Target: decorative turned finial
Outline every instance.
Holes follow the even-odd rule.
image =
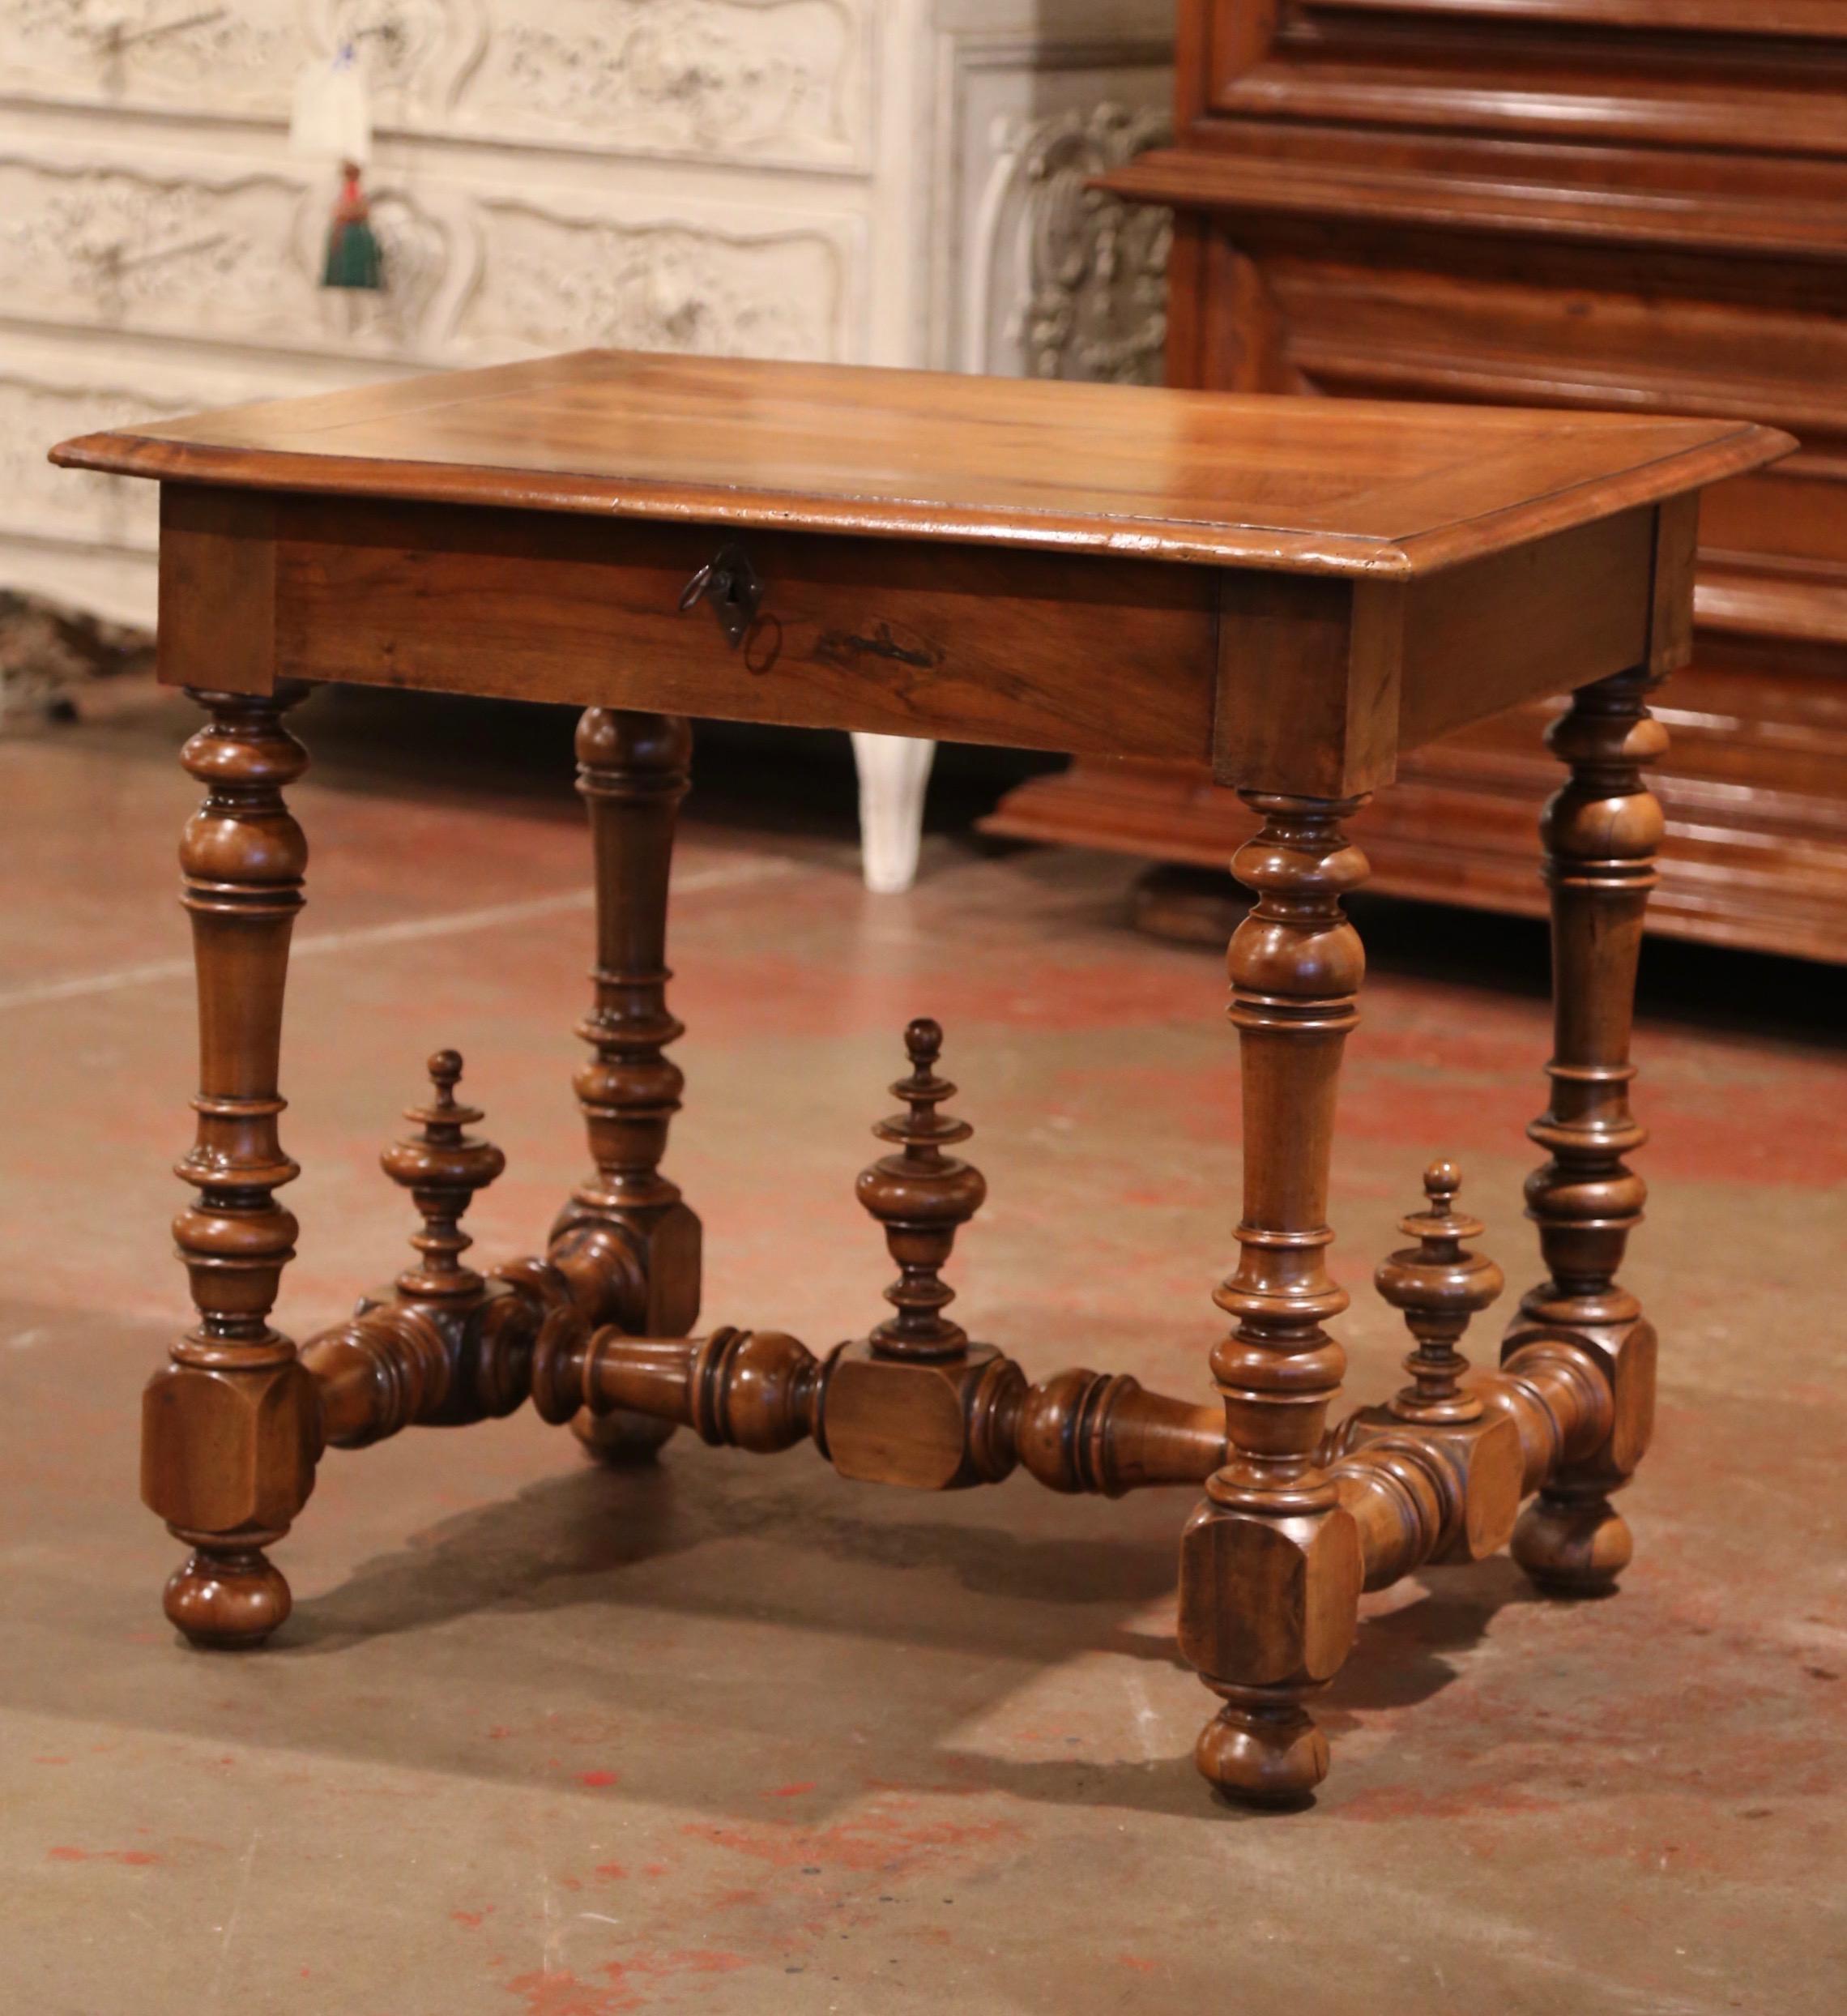
[[[455,1050],[433,1053],[425,1067],[436,1090],[431,1104],[405,1109],[404,1115],[418,1130],[387,1147],[380,1157],[384,1172],[408,1191],[424,1223],[410,1241],[421,1258],[397,1277],[397,1288],[406,1298],[449,1301],[480,1294],[484,1284],[480,1275],[460,1263],[460,1257],[474,1242],[459,1226],[476,1193],[493,1182],[505,1167],[503,1152],[489,1142],[466,1134],[465,1128],[484,1117],[480,1110],[459,1103],[454,1095],[463,1073],[463,1059]]]
[[[1461,1178],[1453,1163],[1437,1161],[1423,1172],[1427,1209],[1400,1220],[1400,1229],[1419,1243],[1393,1253],[1376,1271],[1375,1284],[1384,1299],[1401,1313],[1418,1344],[1403,1362],[1414,1382],[1393,1398],[1391,1411],[1401,1419],[1427,1424],[1478,1420],[1483,1409],[1479,1396],[1461,1391],[1458,1382],[1469,1362],[1457,1348],[1471,1319],[1499,1296],[1505,1283],[1500,1267],[1483,1255],[1463,1251],[1464,1242],[1479,1238],[1484,1229],[1481,1223],[1454,1210]]]
[[[901,1152],[883,1156],[859,1177],[855,1193],[864,1208],[883,1224],[889,1249],[900,1269],[899,1279],[884,1292],[898,1313],[872,1331],[870,1343],[881,1355],[936,1359],[956,1356],[967,1348],[966,1332],[942,1314],[956,1292],[940,1279],[940,1271],[950,1255],[958,1228],[972,1217],[986,1197],[986,1182],[978,1170],[943,1151],[970,1138],[974,1130],[966,1122],[943,1116],[936,1109],[955,1094],[958,1087],[934,1073],[944,1035],[936,1021],[921,1017],[908,1024],[904,1036],[912,1072],[889,1088],[909,1109],[877,1122],[872,1131],[881,1139],[900,1145]]]

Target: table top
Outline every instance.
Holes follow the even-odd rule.
[[[432,375],[83,436],[52,451],[70,466],[192,484],[1096,553],[1324,575],[1408,579],[1688,492],[1772,460],[1795,446],[1785,434],[1734,421],[1231,395],[597,350],[486,369]]]

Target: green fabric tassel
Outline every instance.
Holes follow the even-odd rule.
[[[383,285],[383,262],[377,237],[367,221],[336,219],[330,230],[321,284],[328,288],[380,291]]]
[[[361,168],[350,160],[342,164],[343,187],[335,207],[326,245],[321,283],[326,288],[381,292],[384,284],[382,251],[369,222],[369,207],[361,186]]]

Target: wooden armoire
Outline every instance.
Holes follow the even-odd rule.
[[[1674,746],[1660,783],[1671,827],[1653,927],[1677,937],[1847,961],[1847,0],[1181,0],[1176,141],[1111,176],[1111,190],[1175,210],[1168,371],[1175,384],[1287,393],[1735,414],[1785,426],[1803,442],[1797,457],[1709,493],[1703,520],[1696,661],[1659,696]],[[1541,911],[1533,812],[1555,781],[1536,710],[1489,720],[1413,758],[1360,826],[1380,890],[1494,909]],[[991,821],[992,829],[1219,868],[1249,827],[1243,809],[1199,770],[1084,763],[1017,788]],[[1157,885],[1143,912],[1158,927],[1164,908]]]

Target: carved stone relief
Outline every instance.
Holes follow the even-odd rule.
[[[1017,252],[1023,280],[1011,331],[1024,349],[1026,368],[1033,376],[1154,383],[1161,377],[1166,333],[1166,273],[1171,240],[1171,216],[1163,210],[1127,203],[1087,186],[1091,179],[1171,137],[1171,121],[1164,111],[1106,104],[1021,126],[1009,137],[1000,160],[1020,190]]]
[[[949,40],[937,119],[941,194],[931,274],[932,357],[949,367],[993,374],[1110,378],[1128,382],[1158,378],[1164,344],[1164,280],[1171,229],[1164,213],[1122,204],[1087,189],[1087,182],[1170,136],[1173,71],[1170,49],[1157,33],[1171,17],[1138,0],[1125,0],[1119,39],[1059,42],[975,26]]]
[[[629,221],[446,192],[419,200],[386,184],[374,194],[373,220],[385,251],[388,285],[376,295],[322,289],[316,284],[326,218],[326,189],[263,173],[220,182],[125,169],[0,160],[0,287],[15,316],[133,331],[428,362],[487,361],[527,352],[596,343],[778,357],[838,356],[849,250],[844,236],[818,229],[723,229],[695,220]]]
[[[632,223],[540,212],[521,203],[483,203],[485,232],[483,281],[464,307],[454,335],[458,353],[482,357],[595,345],[790,358],[831,358],[840,355],[846,257],[843,246],[817,230],[792,230],[748,236],[672,223]]]
[[[0,0],[1,93],[53,103],[152,109],[286,123],[298,71],[350,41],[365,64],[379,131],[496,143],[540,143],[617,155],[663,154],[842,170],[865,166],[873,0]]]
[[[386,186],[375,196],[375,224],[390,262],[390,284],[382,293],[358,297],[326,293],[317,285],[331,182],[258,173],[220,181],[178,170],[166,175],[120,167],[0,160],[0,288],[15,316],[195,339],[415,357],[436,357],[476,266],[467,207],[443,199],[420,205]]]
[[[156,486],[122,477],[57,469],[45,458],[49,442],[134,420],[176,417],[185,407],[137,390],[53,384],[11,373],[0,378],[0,531],[38,539],[49,537],[152,553],[157,545],[158,502]]]
[[[296,0],[235,0],[235,5],[189,0],[0,0],[0,45],[7,53],[2,88],[7,95],[76,104],[97,103],[195,110],[208,81],[212,108],[219,116],[286,117],[292,77],[305,53]]]
[[[1087,186],[1091,179],[1171,136],[1171,117],[1164,106],[1107,100],[1084,103],[1037,116],[1000,114],[989,126],[986,180],[975,211],[962,284],[965,288],[959,359],[963,368],[1128,382],[1158,382],[1161,376],[1166,334],[1166,271],[1172,235],[1166,211],[1125,204]]]
[[[382,129],[441,127],[480,60],[492,32],[493,0],[301,0],[302,32],[296,63],[331,56],[343,45],[352,45],[364,66],[371,95],[374,122]]]
[[[840,0],[557,0],[541,11],[509,0],[490,0],[497,19],[478,69],[455,105],[454,124],[469,134],[596,146],[601,149],[845,167],[858,162],[864,131],[865,50],[870,9]]]
[[[13,315],[128,329],[281,338],[298,327],[307,279],[292,248],[302,188],[285,177],[256,172],[221,182],[119,167],[0,159],[0,289]]]

